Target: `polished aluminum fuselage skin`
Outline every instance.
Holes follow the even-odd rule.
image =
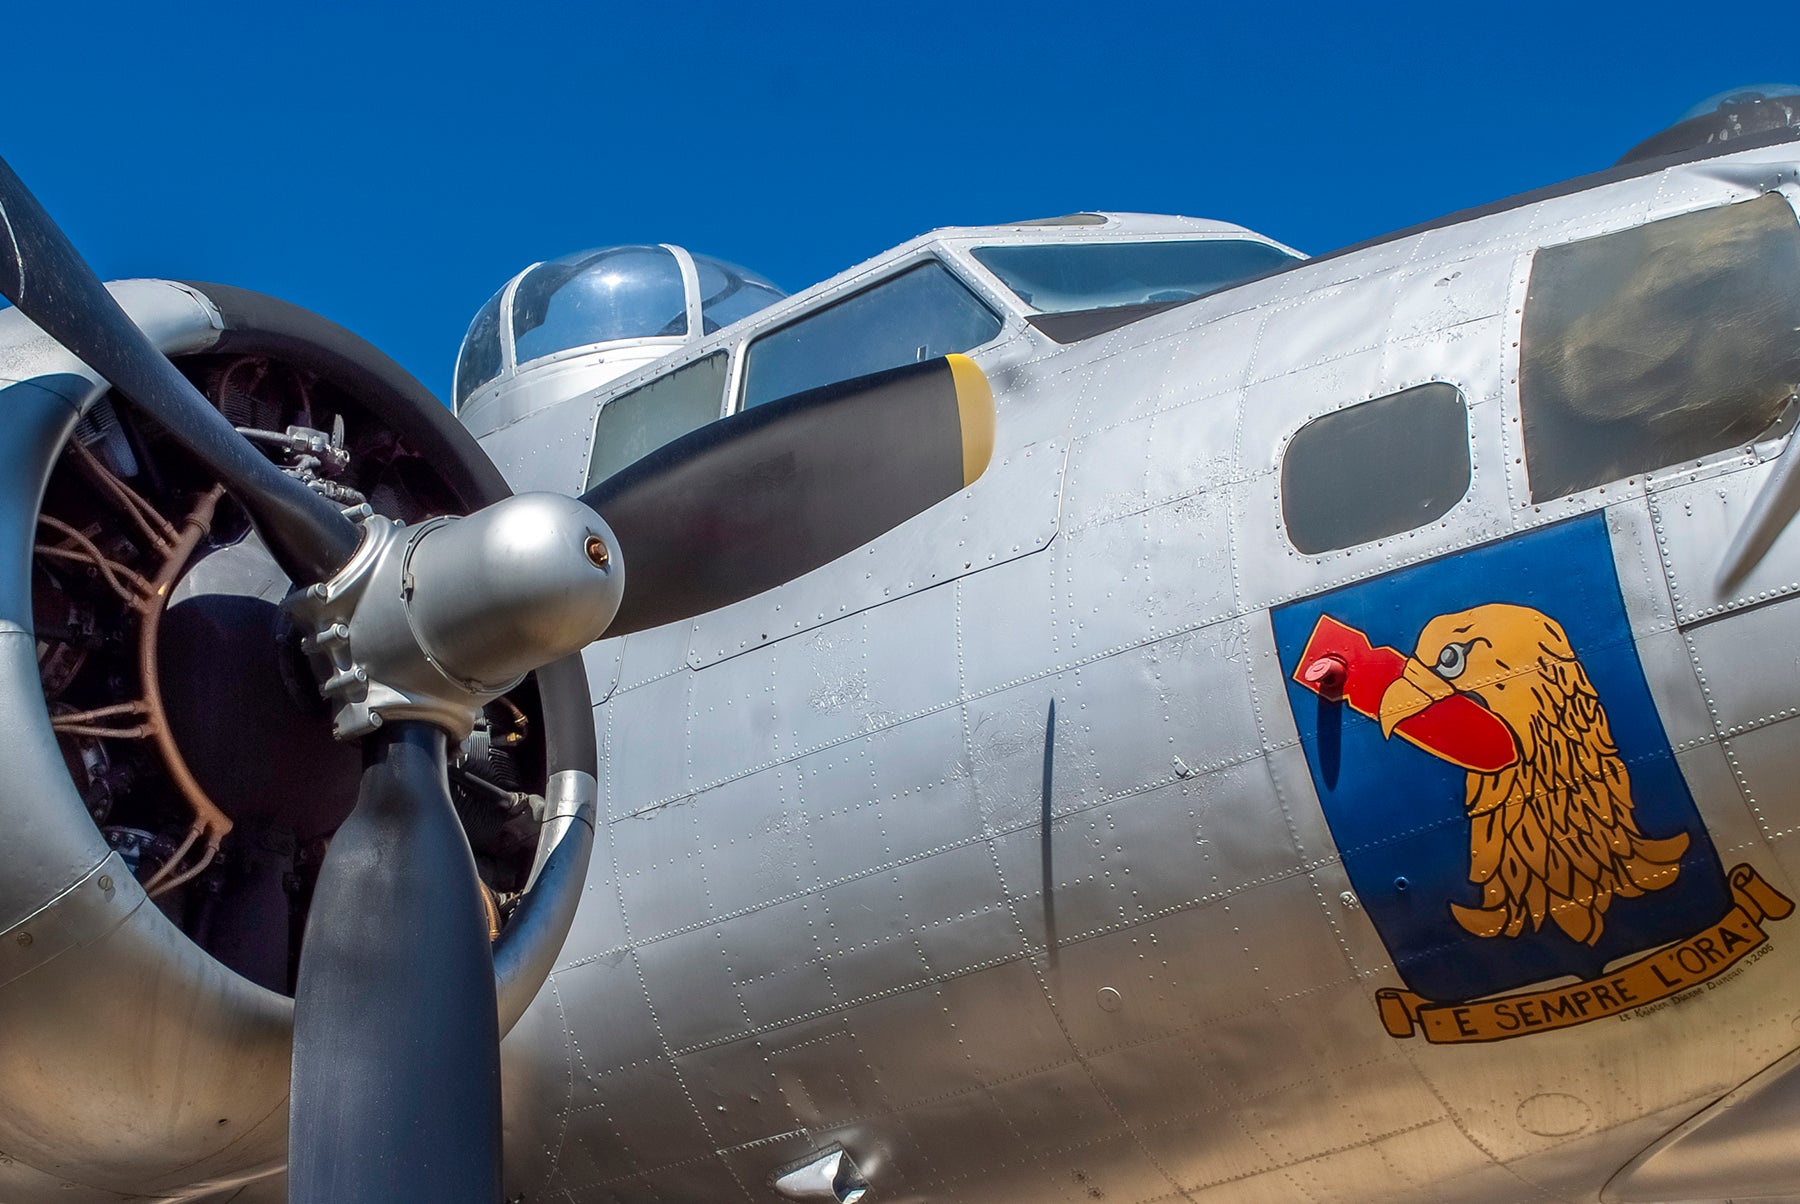
[[[1756,966],[1682,1005],[1491,1044],[1441,1046],[1384,1032],[1373,998],[1400,978],[1358,901],[1314,791],[1271,629],[1270,607],[1601,510],[1632,636],[1667,737],[1719,853],[1793,895],[1794,729],[1800,682],[1787,632],[1800,590],[1800,538],[1791,533],[1729,594],[1714,590],[1720,555],[1782,446],[1771,442],[1533,506],[1520,456],[1517,344],[1533,250],[1771,191],[1797,197],[1791,147],[1685,165],[1411,234],[1245,285],[1067,346],[1045,339],[965,248],[1075,232],[951,229],[907,245],[697,347],[694,357],[771,326],[931,252],[1009,317],[999,340],[971,353],[994,383],[1000,420],[993,466],[979,483],[860,551],[785,588],[698,620],[595,645],[587,654],[602,749],[599,840],[587,894],[552,977],[506,1045],[509,1180],[531,1200],[770,1200],[772,1173],[836,1142],[852,1153],[884,1200],[1590,1200],[1639,1150],[1796,1048],[1794,948],[1778,930]],[[1315,558],[1284,537],[1278,467],[1286,440],[1317,415],[1429,381],[1453,382],[1468,400],[1474,465],[1469,493],[1442,518],[1403,535]],[[580,489],[596,408],[655,369],[488,431],[483,442],[518,488]]]

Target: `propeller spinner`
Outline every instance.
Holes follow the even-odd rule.
[[[491,955],[476,869],[448,797],[447,741],[465,737],[479,708],[530,672],[598,639],[685,619],[784,583],[860,546],[974,481],[986,468],[995,436],[992,392],[974,363],[956,355],[825,387],[752,409],[679,438],[576,499],[537,493],[507,499],[465,518],[439,518],[410,529],[366,512],[356,522],[253,448],[146,339],[3,160],[0,167],[0,293],[109,382],[212,472],[249,514],[297,590],[289,599],[342,738],[362,740],[365,763],[356,808],[332,840],[308,920],[296,995],[290,1126],[290,1200],[495,1202],[500,1194],[499,1036]]]

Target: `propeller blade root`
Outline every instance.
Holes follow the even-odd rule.
[[[500,1193],[500,1091],[498,1019],[487,921],[473,860],[452,806],[446,782],[446,737],[436,726],[414,721],[396,721],[364,739],[365,765],[356,808],[336,834],[321,870],[308,920],[296,993],[290,1124],[290,1200],[298,1204],[392,1204],[397,1200],[437,1204],[494,1204]]]

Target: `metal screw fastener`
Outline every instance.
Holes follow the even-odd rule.
[[[110,875],[102,875],[97,882],[100,889],[104,892],[112,892],[114,885],[113,880]]]
[[[590,534],[585,543],[585,550],[588,557],[595,566],[602,570],[608,570],[610,562],[610,551],[606,543],[597,535]]]
[[[16,939],[16,943],[21,947],[26,947],[32,944],[33,940],[32,934],[28,932],[20,932]]]

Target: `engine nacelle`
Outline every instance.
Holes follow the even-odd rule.
[[[292,975],[317,858],[353,800],[357,750],[329,741],[330,720],[277,605],[288,586],[228,498],[204,525],[197,504],[210,486],[196,466],[110,400],[105,383],[11,309],[0,313],[0,533],[0,735],[9,745],[0,806],[0,1199],[75,1201],[195,1197],[278,1172],[286,1162]],[[371,346],[309,313],[238,289],[131,280],[110,287],[129,314],[250,437],[324,494],[408,521],[474,509],[506,495],[505,483],[468,435],[424,388]],[[528,677],[463,748],[454,790],[491,898],[501,1022],[508,1029],[541,985],[570,926],[591,853],[596,753],[585,675],[575,657]]]

